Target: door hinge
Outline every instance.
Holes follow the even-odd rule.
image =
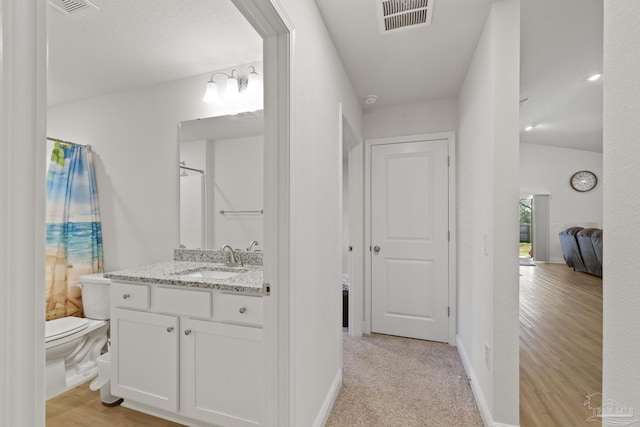
[[[371,244],[369,248],[370,252],[372,251],[372,247]]]
[[[263,295],[268,296],[270,295],[270,289],[271,287],[269,283],[263,283]]]
[[[448,232],[448,242],[450,242],[450,234],[451,234],[449,230]]]
[[[449,318],[450,316],[450,308],[448,305],[447,310],[447,314]]]
[[[450,166],[450,156],[448,156],[447,159],[447,166]]]

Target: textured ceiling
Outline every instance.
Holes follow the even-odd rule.
[[[457,97],[493,0],[433,0],[433,20],[431,26],[392,34],[380,35],[376,13],[376,0],[315,0],[331,34],[359,98],[375,93],[379,101],[371,107],[362,104],[365,110],[384,106]],[[532,132],[521,132],[521,141],[531,143],[602,152],[602,80],[591,84],[585,80],[592,74],[602,72],[602,37],[603,9],[602,0],[521,0],[521,97],[530,99],[521,105],[521,129],[529,125],[536,126]]]
[[[446,98],[457,97],[469,64],[493,0],[434,0],[432,22],[430,26],[385,34],[380,33],[375,0],[315,0],[318,6],[358,95],[361,99],[368,94],[378,95],[377,103],[372,107],[361,104],[366,108],[394,105]]]
[[[66,16],[49,6],[49,45],[49,73],[48,86],[49,106],[147,85],[152,85],[171,80],[262,60],[262,40],[229,0],[91,0],[100,10],[83,16]]]
[[[100,11],[85,16],[67,17],[49,7],[49,105],[57,104],[171,80],[262,60],[262,41],[229,0],[93,0]],[[379,102],[372,106],[361,103],[364,109],[457,97],[477,42],[493,0],[434,0],[432,26],[384,35],[380,34],[375,0],[315,0],[359,97],[376,94]],[[602,33],[603,11],[602,0],[522,0],[521,71],[521,98],[529,98],[521,107],[521,129],[528,125],[536,126],[531,132],[521,132],[521,142],[602,151],[602,80],[592,84],[585,80],[591,74],[602,71]]]
[[[556,146],[602,152],[603,82],[606,76],[595,82],[588,82],[587,77],[603,72],[603,0],[523,0],[521,7],[522,20],[521,61],[521,98],[529,98],[520,107],[521,142]],[[525,133],[524,128],[530,125],[535,128]]]

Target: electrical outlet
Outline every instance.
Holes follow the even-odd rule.
[[[490,348],[489,344],[485,342],[485,363],[488,370],[492,369],[491,368],[491,355]]]
[[[484,233],[483,235],[483,239],[484,255],[487,256],[489,255],[489,238],[488,233]]]

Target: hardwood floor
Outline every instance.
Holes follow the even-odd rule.
[[[541,427],[601,426],[600,422],[586,421],[593,413],[584,403],[588,395],[601,392],[602,386],[602,280],[598,277],[576,272],[564,264],[539,264],[534,267],[520,267],[520,427]]]
[[[88,382],[46,402],[46,427],[139,427],[143,426],[164,427],[178,427],[182,425],[151,416],[119,406],[109,407],[102,405],[99,392],[89,391]]]

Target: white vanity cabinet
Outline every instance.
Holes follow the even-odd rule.
[[[262,296],[256,296],[226,293],[215,290],[113,282],[111,286],[111,372],[112,394],[125,398],[125,406],[191,426],[255,427],[261,425],[263,382],[263,363]]]

